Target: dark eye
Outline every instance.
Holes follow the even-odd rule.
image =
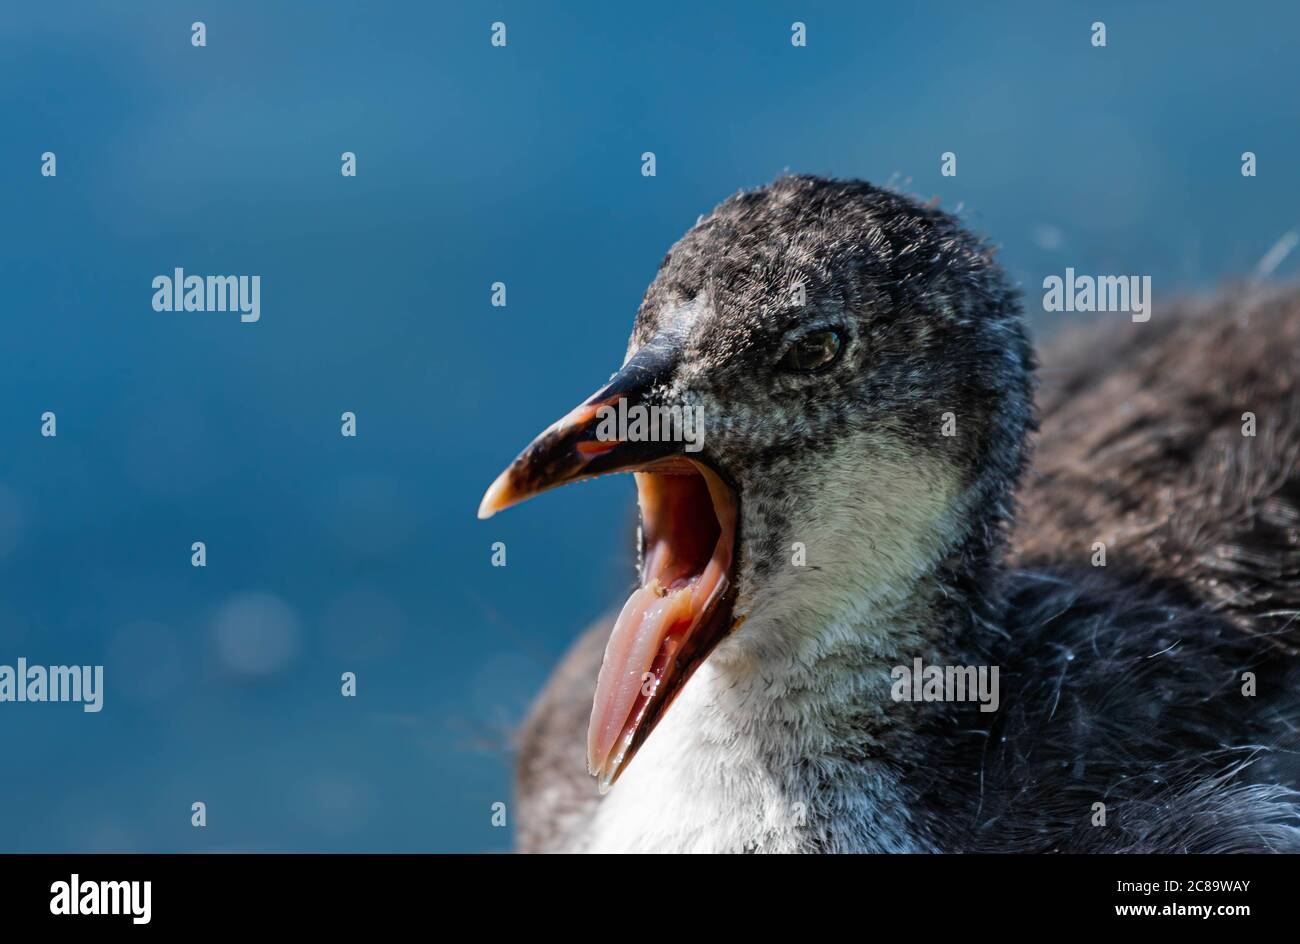
[[[839,332],[833,329],[825,329],[813,332],[795,341],[779,361],[778,367],[784,370],[804,373],[816,371],[827,367],[835,361],[839,354],[842,344]]]

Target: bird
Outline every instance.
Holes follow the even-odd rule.
[[[1293,370],[1300,345],[1300,291],[1291,285],[1241,284],[1204,299],[1170,303],[1143,324],[1101,318],[1034,350],[1020,296],[986,241],[936,205],[862,181],[789,174],[729,197],[687,231],[662,260],[636,314],[623,365],[594,394],[538,435],[489,487],[478,510],[483,519],[556,486],[600,475],[633,472],[639,509],[637,587],[616,617],[595,621],[562,659],[520,729],[514,781],[519,852],[896,853],[1248,852],[1300,850],[1297,653],[1300,642],[1300,393]],[[682,435],[653,437],[606,423],[615,408],[704,419],[693,452]],[[972,684],[920,692],[908,676],[927,667]]]

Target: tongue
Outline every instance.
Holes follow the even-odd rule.
[[[691,584],[666,592],[656,579],[632,594],[619,615],[608,642],[597,683],[588,736],[588,767],[593,774],[599,774],[613,755],[620,754],[635,731],[637,718],[660,680],[653,675],[646,677],[656,663],[662,666],[680,643],[682,633],[689,628],[696,614],[692,605],[693,589]]]

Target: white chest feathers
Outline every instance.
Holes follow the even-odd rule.
[[[816,705],[800,697],[770,699],[755,688],[747,690],[706,663],[689,683],[575,841],[575,849],[593,852],[701,852],[705,853],[851,851],[920,851],[896,786],[880,764],[836,757],[832,734],[818,727]]]

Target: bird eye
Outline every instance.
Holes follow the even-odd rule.
[[[804,373],[813,372],[827,367],[835,361],[842,347],[840,333],[832,328],[813,332],[798,339],[790,346],[778,363],[778,367],[784,370]]]

